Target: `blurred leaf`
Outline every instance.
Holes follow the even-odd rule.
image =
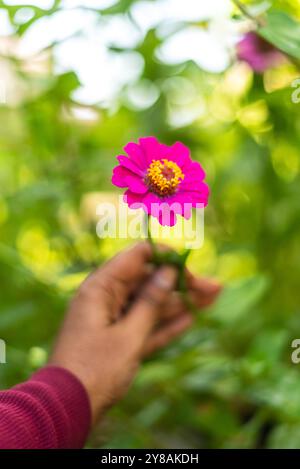
[[[267,447],[271,449],[296,449],[300,448],[300,425],[294,425],[282,424],[273,429],[268,439]]]
[[[24,303],[19,305],[15,305],[8,309],[0,309],[0,330],[3,335],[6,331],[6,330],[14,327],[21,327],[22,322],[29,319],[35,315],[35,309],[33,303]]]
[[[216,304],[212,309],[210,316],[213,319],[223,324],[230,324],[244,316],[251,310],[253,310],[266,291],[269,283],[266,277],[262,276],[258,276],[235,283],[225,288]]]
[[[292,57],[300,60],[300,24],[290,16],[283,12],[270,9],[267,15],[267,24],[258,29],[258,33],[264,38],[278,48]]]

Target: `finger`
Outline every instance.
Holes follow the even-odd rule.
[[[127,314],[120,323],[121,327],[129,328],[131,337],[138,338],[142,343],[153,329],[161,313],[161,308],[165,303],[175,286],[177,277],[177,271],[174,267],[168,266],[163,266],[156,270],[155,272],[141,289]]]
[[[147,262],[151,257],[151,250],[147,243],[139,243],[133,247],[122,252],[113,258],[94,272],[84,281],[79,290],[79,296],[85,304],[89,303],[90,307],[94,310],[100,310],[105,311],[108,317],[102,318],[106,322],[111,322],[111,320],[116,320],[128,298],[136,286],[142,282],[148,274],[148,266]]]
[[[171,319],[181,314],[182,314],[182,312],[186,310],[186,305],[183,300],[182,296],[179,292],[175,291],[176,292],[171,292],[171,293],[164,305],[162,305],[162,309],[161,318],[162,320],[166,320]]]
[[[185,274],[186,272],[186,278],[188,287],[191,289],[195,289],[202,293],[204,295],[211,295],[219,293],[222,288],[222,286],[219,282],[214,279],[206,278],[200,278],[196,276],[187,269],[186,268]]]
[[[209,305],[214,302],[216,298],[222,290],[222,285],[214,280],[208,279],[201,279],[194,276],[194,275],[187,271],[186,276],[187,274],[187,285],[191,295],[192,299],[197,306],[201,308]]]
[[[222,287],[214,281],[207,279],[201,279],[194,277],[189,272],[189,278],[190,282],[189,289],[189,293],[192,301],[197,307],[202,308],[207,306],[214,302]],[[162,319],[170,319],[182,314],[182,312],[186,310],[186,304],[183,300],[182,294],[177,291],[176,292],[172,292],[167,301],[162,307]]]
[[[148,340],[143,351],[143,355],[146,356],[166,346],[173,340],[180,335],[192,325],[193,321],[193,317],[189,314],[184,314],[170,321],[156,331]]]
[[[125,250],[118,254],[97,270],[92,274],[91,279],[96,282],[105,275],[112,276],[122,282],[129,282],[139,280],[140,276],[144,273],[147,268],[147,262],[151,261],[152,253],[150,245],[146,242],[141,242]]]

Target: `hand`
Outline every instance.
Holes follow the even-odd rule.
[[[120,253],[93,273],[83,282],[71,304],[50,359],[50,364],[66,368],[79,378],[87,390],[90,400],[94,423],[104,411],[125,394],[135,375],[142,358],[163,347],[189,327],[194,320],[182,302],[179,293],[175,291],[177,272],[173,266],[163,266],[156,270],[149,264],[152,254],[150,245],[146,242]],[[187,273],[187,281],[193,300],[200,307],[206,306],[214,301],[221,288],[217,283],[209,281],[197,279],[191,273]]]

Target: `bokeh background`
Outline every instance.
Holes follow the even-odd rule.
[[[194,158],[204,165],[212,192],[210,202],[205,214],[205,241],[202,248],[192,253],[189,263],[195,273],[219,278],[226,287],[216,306],[198,316],[194,327],[180,340],[144,364],[128,396],[108,414],[91,436],[88,447],[156,448],[207,448],[300,447],[300,367],[291,362],[291,340],[300,337],[300,186],[299,182],[300,104],[291,102],[292,81],[300,75],[296,57],[258,76],[248,65],[236,60],[235,45],[244,32],[253,26],[234,4],[224,0],[197,1],[183,0],[8,0],[0,3],[0,336],[7,344],[7,365],[0,365],[0,388],[6,388],[28,377],[31,372],[45,363],[51,344],[72,294],[89,272],[123,247],[124,241],[99,239],[96,234],[95,202],[118,192],[110,183],[111,171],[124,144],[141,136],[154,135],[167,144],[180,140],[190,147]],[[243,2],[256,14],[277,8],[299,20],[300,0],[271,2]]]

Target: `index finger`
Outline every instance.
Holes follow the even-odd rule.
[[[146,242],[141,242],[119,253],[97,269],[97,270],[92,273],[88,279],[89,283],[93,283],[97,284],[102,282],[104,278],[110,278],[125,284],[128,284],[141,280],[145,274],[147,263],[151,262],[152,252],[150,244]]]
[[[121,252],[114,257],[105,264],[102,268],[102,273],[112,274],[113,276],[121,281],[128,282],[134,281],[139,279],[143,274],[145,270],[145,265],[151,261],[152,253],[152,249],[149,243],[145,242],[141,242]]]

